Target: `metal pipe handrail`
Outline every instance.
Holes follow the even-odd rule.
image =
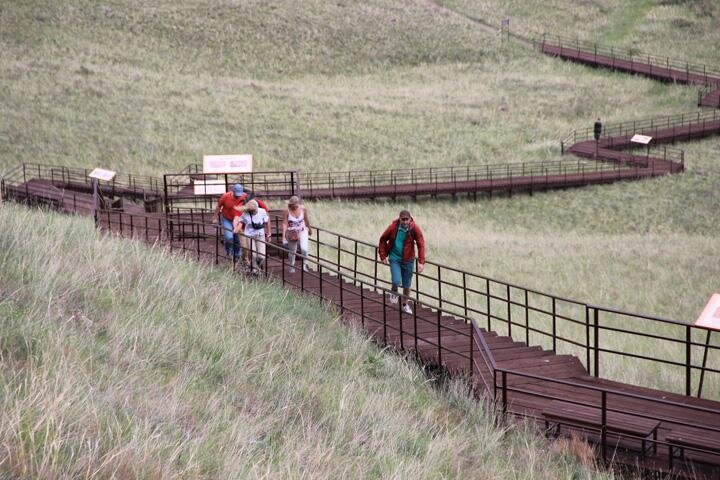
[[[618,123],[613,123],[604,125],[601,135],[601,139],[611,138],[615,136],[631,136],[635,133],[655,132],[662,130],[680,127],[687,128],[691,131],[693,127],[700,125],[706,127],[709,120],[711,122],[720,121],[720,113],[716,110],[699,110],[695,112],[688,112],[658,117],[648,118]],[[594,130],[590,127],[583,129],[575,129],[569,132],[561,141],[562,147],[588,140],[594,139]]]
[[[602,56],[629,61],[633,64],[643,64],[666,71],[671,70],[686,74],[686,80],[690,80],[690,74],[706,83],[715,84],[720,84],[720,70],[705,64],[697,64],[684,60],[676,59],[648,54],[620,47],[602,45],[595,42],[586,41],[554,34],[542,33],[542,39],[536,40],[538,45],[548,44]],[[555,43],[547,40],[555,39]]]
[[[503,412],[508,412],[507,392],[520,392],[549,399],[555,399],[600,408],[602,411],[599,429],[604,432],[607,427],[607,412],[618,412],[660,421],[670,424],[679,424],[706,432],[719,432],[720,428],[663,415],[647,414],[651,409],[646,408],[642,411],[631,410],[608,407],[607,395],[647,402],[651,405],[661,405],[678,407],[687,410],[715,415],[720,414],[720,409],[710,408],[700,405],[693,405],[666,399],[660,399],[633,392],[628,392],[607,386],[600,386],[528,373],[506,368],[499,368],[474,318],[465,317],[465,321],[469,321],[471,330],[469,335],[456,329],[451,329],[461,335],[469,336],[471,341],[471,350],[469,355],[453,348],[443,347],[440,320],[442,311],[438,308],[438,328],[437,343],[432,336],[422,338],[422,342],[438,349],[438,358],[442,358],[442,352],[456,354],[469,361],[471,378],[475,379],[475,361],[473,356],[474,346],[478,345],[483,361],[488,368],[488,375],[492,373],[492,397],[497,402],[499,388],[501,393]],[[602,400],[601,405],[587,404],[583,401],[569,400],[564,396],[553,395],[513,387],[506,382],[508,374],[530,379],[535,379],[547,383],[564,385],[576,389],[599,392]],[[359,283],[361,297],[367,286],[377,291],[378,286],[346,275],[339,266],[339,262],[334,265],[334,259],[330,257],[317,259],[317,273],[310,274],[320,279],[320,292],[308,292],[323,299],[323,269],[328,273],[335,273],[336,281],[326,280],[327,284],[339,287],[341,312],[347,309],[343,301],[344,279],[348,278],[354,286]],[[411,331],[405,331],[401,320],[399,327],[387,324],[386,309],[383,307],[383,341],[387,343],[388,339],[387,328],[399,333],[401,346],[405,335]],[[216,245],[221,237],[219,225],[212,224],[208,226],[216,232],[208,238],[215,237]],[[380,288],[382,303],[386,306],[386,297],[391,291]],[[416,346],[419,339],[418,331],[415,327],[411,333]],[[479,372],[480,380],[488,391],[488,380]],[[282,280],[285,284],[284,255],[281,261]],[[361,301],[360,313],[363,324],[366,318]],[[133,215],[119,212],[122,233],[122,215],[129,215],[132,220]],[[604,437],[602,442],[603,456],[607,441]],[[198,230],[207,228],[208,224],[200,223]],[[417,303],[429,309],[431,306],[422,302]],[[280,246],[271,246],[282,251],[288,251]],[[157,219],[159,228],[162,228],[162,219]],[[503,380],[498,387],[498,373]],[[348,310],[357,314],[357,307]],[[110,214],[108,211],[108,222],[111,229]],[[301,279],[301,290],[305,290]],[[658,443],[656,439],[647,441]],[[417,322],[417,313],[413,317]],[[198,258],[200,254],[198,241]],[[381,302],[374,299],[370,301]]]
[[[170,226],[166,226],[166,230],[180,229],[189,226],[193,227],[192,232],[197,234],[198,238],[203,235],[200,232],[208,228],[215,231],[215,235],[209,234],[204,234],[205,238],[222,238],[221,232],[223,227],[217,224],[175,219],[164,219],[147,215],[107,210],[100,212],[100,216],[106,218],[109,225],[112,225],[111,215],[116,215],[120,217],[121,232],[122,234],[122,217],[149,219],[158,222],[161,226],[163,222],[173,224]],[[317,257],[313,260],[310,255],[307,259],[327,273],[334,273],[339,277],[348,276],[336,264],[327,258]],[[391,293],[391,290],[377,285],[354,278],[351,279],[357,282],[380,292],[383,298]],[[288,249],[279,245],[267,242],[263,239],[254,238],[253,240],[266,245],[283,252],[288,253]],[[445,325],[441,327],[443,330],[470,337],[472,337],[472,333],[468,335],[462,331],[450,326]],[[456,354],[464,358],[471,359],[468,355],[448,347],[443,347],[447,352]],[[199,242],[198,247],[189,251],[197,254],[199,258],[202,253],[211,254],[219,252],[215,251],[203,251],[199,249]],[[419,305],[433,310],[435,306],[422,302],[418,302]],[[238,234],[248,239],[244,234]],[[182,250],[188,250],[183,245]],[[472,321],[472,319],[466,319],[466,321]],[[423,339],[426,343],[428,339]],[[306,272],[311,275],[315,274]]]

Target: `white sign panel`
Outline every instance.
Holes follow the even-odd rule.
[[[249,154],[243,155],[203,155],[203,173],[248,173],[252,172],[253,155]]]
[[[107,181],[111,181],[116,175],[115,171],[108,170],[100,168],[95,168],[88,176],[88,177],[100,180]]]
[[[714,293],[701,314],[696,321],[694,325],[713,329],[720,330],[720,293]]]
[[[639,134],[635,134],[631,139],[631,142],[638,143],[645,145],[649,144],[653,137],[648,136]]]
[[[213,195],[222,194],[226,192],[225,184],[224,180],[199,180],[194,182],[193,186],[195,195]]]

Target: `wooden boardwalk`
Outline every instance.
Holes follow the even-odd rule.
[[[658,80],[686,84],[709,86],[699,100],[698,105],[719,108],[720,104],[720,76],[703,72],[692,70],[689,66],[684,69],[680,66],[668,64],[664,66],[640,60],[624,58],[595,51],[588,51],[581,48],[574,48],[570,45],[564,45],[544,42],[539,44],[540,51],[544,53],[587,65],[612,69],[624,72],[642,75]]]
[[[436,306],[416,303],[412,316],[402,312],[399,303],[391,303],[382,288],[333,267],[335,251],[313,259],[311,271],[289,273],[283,255],[278,254],[278,245],[271,245],[265,275],[290,288],[320,297],[340,311],[344,320],[363,329],[380,343],[415,354],[427,365],[440,365],[450,373],[470,378],[479,397],[507,413],[535,419],[540,429],[549,428],[547,433],[576,431],[597,444],[604,457],[618,464],[625,464],[660,472],[672,471],[693,478],[716,478],[720,475],[720,452],[704,445],[698,438],[720,438],[720,402],[702,399],[610,381],[590,375],[582,361],[573,355],[564,355],[482,328]],[[103,211],[99,217],[101,227],[122,235],[150,242],[164,241],[173,249],[205,262],[232,265],[222,254],[216,225],[201,223],[194,225],[180,217],[173,217],[172,234],[165,215]],[[63,194],[61,210],[89,214],[91,197]],[[31,182],[38,193],[58,195],[44,183]],[[690,442],[680,456],[682,441]],[[652,168],[673,168],[659,163]]]
[[[641,60],[622,59],[616,56],[580,49],[567,45],[560,45],[549,42],[538,45],[541,52],[588,65],[612,69],[628,73],[643,75],[654,79],[685,84],[701,85],[714,84],[720,86],[720,77],[669,66],[661,66]]]
[[[720,402],[609,381],[590,374],[590,355],[585,363],[575,356],[565,355],[503,335],[458,315],[431,304],[416,303],[413,314],[402,313],[400,304],[390,302],[383,288],[337,267],[339,261],[317,254],[310,272],[289,272],[277,245],[271,245],[265,275],[289,288],[320,297],[337,308],[346,322],[360,327],[380,343],[415,354],[426,364],[443,366],[448,372],[469,378],[478,396],[505,413],[530,417],[550,436],[573,430],[598,445],[602,458],[660,473],[672,472],[690,478],[720,478]],[[332,180],[329,185],[306,188],[302,193],[305,198],[387,198],[546,190],[637,179],[681,172],[685,166],[672,157],[628,151],[633,132],[603,137],[600,141],[582,139],[568,146],[566,153],[599,161],[592,167],[523,174],[454,177],[420,181],[363,184],[351,181]],[[122,235],[151,242],[164,241],[172,249],[205,262],[233,265],[222,254],[216,226],[185,217],[144,213],[144,207],[131,201],[119,205],[120,211],[104,211],[100,216],[101,227]],[[5,198],[47,205],[63,212],[86,214],[93,212],[93,198],[85,185],[63,185],[47,179],[33,179],[2,187]],[[669,81],[700,83],[701,79],[686,71],[644,66],[636,61],[627,66],[617,60],[570,49],[553,50],[552,45],[543,45],[543,52],[582,62],[646,75]],[[670,143],[720,133],[720,120],[654,126],[652,133],[654,143]],[[130,186],[128,192],[116,192],[137,201],[138,193]],[[274,194],[286,195],[290,193],[274,190]],[[512,303],[508,294],[508,314]]]
[[[363,329],[380,344],[415,354],[425,364],[443,366],[449,373],[470,378],[478,396],[504,412],[534,419],[541,430],[548,428],[547,434],[555,434],[558,428],[579,433],[598,445],[605,458],[613,462],[658,472],[673,472],[692,478],[717,478],[720,473],[720,451],[687,450],[681,460],[677,451],[672,458],[669,449],[684,437],[720,438],[720,402],[624,384],[591,376],[581,361],[573,355],[562,355],[483,328],[431,305],[416,303],[412,314],[403,313],[399,303],[392,303],[384,290],[335,268],[334,252],[310,260],[311,270],[305,273],[299,268],[291,274],[278,245],[270,245],[264,275],[286,287],[318,297],[334,306],[346,322]],[[164,237],[175,251],[181,251],[202,261],[225,264],[238,269],[218,251],[219,238],[202,234],[169,240],[161,235],[150,235],[150,241]],[[129,230],[127,217],[121,234],[138,238],[146,236],[141,217],[134,220],[135,230]],[[100,216],[104,227],[119,233],[121,213]],[[605,410],[608,423],[602,423],[601,414]]]

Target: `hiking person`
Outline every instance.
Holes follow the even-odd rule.
[[[287,203],[287,207],[284,212],[282,227],[282,243],[287,245],[289,260],[289,273],[295,273],[295,258],[298,245],[300,250],[300,254],[302,258],[302,267],[304,271],[308,271],[308,266],[306,261],[308,254],[308,248],[309,236],[312,232],[309,213],[306,207],[300,203],[300,199],[296,196],[291,196]]]
[[[242,254],[243,260],[243,269],[250,269],[251,260],[248,241],[248,237],[243,234],[244,230],[244,224],[240,230],[238,231]],[[251,200],[256,200],[258,206],[268,212],[270,211],[266,203],[255,195],[254,191],[245,190],[245,196],[243,202],[233,208],[239,213],[235,215],[240,216],[245,210],[245,204]]]
[[[391,303],[398,303],[398,288],[401,284],[403,288],[403,300],[402,311],[408,314],[412,314],[409,297],[415,259],[415,246],[417,245],[418,274],[424,271],[425,257],[425,246],[424,237],[421,229],[414,221],[408,210],[402,210],[399,215],[386,229],[380,237],[378,250],[381,261],[390,266],[392,289],[390,296]]]
[[[600,117],[598,117],[594,124],[594,137],[596,141],[597,142],[598,142],[601,136],[603,128],[603,125],[601,121]]]
[[[594,136],[596,144],[595,153],[595,154],[596,159],[598,154],[599,140],[600,138],[602,133],[603,127],[600,117],[598,117],[594,124]]]
[[[265,259],[266,248],[266,244],[270,239],[270,231],[268,227],[269,216],[266,210],[259,207],[257,200],[250,200],[245,205],[245,209],[244,213],[235,219],[235,232],[239,234],[242,230],[248,241],[248,247],[251,253],[250,265],[251,273],[255,275],[262,271]]]
[[[217,202],[216,213],[222,232],[226,254],[233,257],[233,261],[237,261],[240,257],[241,247],[239,236],[234,231],[233,221],[240,213],[235,207],[242,206],[245,201],[245,196],[243,186],[239,183],[232,186],[231,190],[221,195]]]

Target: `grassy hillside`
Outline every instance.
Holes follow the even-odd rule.
[[[419,369],[399,356],[384,353],[362,336],[345,328],[316,301],[289,294],[279,286],[245,282],[225,269],[210,269],[142,244],[101,236],[86,219],[64,217],[0,203],[0,319],[0,384],[4,406],[0,417],[0,476],[7,478],[483,478],[491,479],[608,478],[577,466],[561,447],[552,448],[520,425],[497,428],[491,415],[468,396],[462,383],[453,383],[445,389],[432,389]]]
[[[298,169],[312,171],[559,160],[559,139],[573,128],[587,128],[598,115],[608,123],[695,111],[696,89],[585,67],[542,56],[514,43],[501,43],[499,36],[471,19],[476,17],[493,25],[508,17],[515,32],[552,32],[720,67],[718,22],[720,6],[714,1],[555,0],[547,1],[377,0],[369,2],[217,1],[142,2],[73,0],[64,2],[24,0],[0,4],[0,172],[21,162],[109,168],[153,176],[177,170],[209,153],[254,153],[257,169]],[[570,298],[692,322],[720,282],[717,206],[720,199],[720,137],[685,144],[687,173],[655,180],[477,201],[315,202],[311,206],[319,225],[372,242],[401,207],[408,207],[426,231],[431,259]],[[181,451],[182,428],[166,443],[152,441],[158,423],[151,415],[139,418],[145,437],[133,435],[100,403],[97,418],[108,416],[120,430],[103,430],[94,423],[71,440],[96,439],[98,455],[111,463],[130,455],[132,468],[148,476],[278,475],[298,471],[311,437],[298,433],[284,450],[294,453],[277,461],[278,450],[248,467],[234,465],[245,447],[228,447],[229,456],[215,443],[196,441],[199,451]],[[364,460],[316,462],[306,467],[328,477],[343,474],[387,476],[453,476],[421,462],[413,463],[389,453],[371,461],[379,470],[361,470]],[[451,458],[455,471],[493,478],[537,478],[570,476],[558,463],[528,466],[515,460],[502,464],[500,448],[478,456],[498,463],[494,474],[464,466],[477,452]],[[19,465],[62,464],[76,447],[43,456],[34,449],[41,439],[23,436],[35,427],[22,396],[3,425],[27,439]],[[81,250],[68,250],[86,239],[91,228],[82,219],[54,219],[42,237],[63,242],[68,256],[53,256],[53,269],[72,273]],[[138,248],[96,239],[114,260],[93,268],[92,278],[107,282],[104,294],[75,293],[67,297],[68,308],[89,296],[88,306],[109,304],[113,284],[102,274],[118,266],[123,255],[151,255]],[[19,268],[31,261],[15,247],[3,251],[2,299],[30,283]],[[2,320],[22,326],[29,317],[46,320],[49,288],[45,293],[12,299],[12,313]],[[284,317],[284,309],[299,308],[297,332],[304,337],[318,311],[296,299],[277,303],[257,293],[253,301],[273,305],[275,318]],[[151,284],[193,293],[206,278],[169,260],[156,267],[184,271]],[[52,371],[64,369],[63,334],[46,335],[50,328],[41,322],[41,333],[58,351],[45,366]],[[167,297],[148,299],[130,289],[127,303],[144,306],[137,315],[144,320],[155,301],[170,309]],[[26,377],[25,363],[5,363],[7,392],[24,392],[10,381]],[[119,407],[148,388],[127,375],[125,395],[108,395]],[[215,385],[202,390],[217,401],[210,411],[227,415],[229,393]],[[22,211],[3,206],[3,238],[11,238],[7,224],[22,230]],[[177,398],[180,411],[195,404],[173,390],[151,393],[141,411],[157,399]],[[158,316],[173,335],[190,335],[173,310]],[[208,291],[180,305],[187,310],[207,309]],[[312,430],[325,433],[325,423],[305,419],[304,406],[292,411]],[[151,449],[137,460],[126,442],[134,439]],[[339,439],[317,455],[349,454]],[[216,308],[253,317],[245,302]],[[237,355],[237,363],[254,358],[219,340],[228,355]],[[618,365],[631,381],[648,373]],[[124,275],[156,278],[138,266]],[[71,415],[58,414],[51,425],[65,425]],[[18,345],[35,336],[7,334]],[[75,403],[58,401],[58,408],[83,410]],[[229,435],[222,425],[208,436]],[[707,396],[720,399],[720,390],[706,389]],[[446,451],[470,448],[460,441]],[[199,459],[217,454],[207,467]],[[382,363],[399,361],[378,353]],[[96,360],[82,360],[81,365],[93,368]],[[90,472],[104,464],[92,459]],[[148,377],[163,379],[163,368]],[[290,368],[282,362],[266,370]],[[390,469],[411,464],[405,472]]]

